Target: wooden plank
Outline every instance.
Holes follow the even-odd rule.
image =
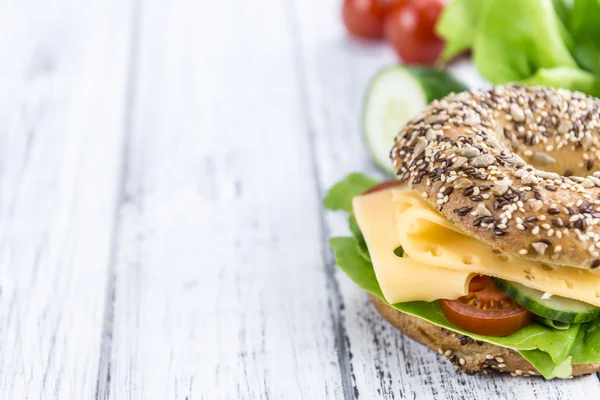
[[[120,164],[127,65],[129,53],[130,2],[117,0],[103,1],[62,0],[58,1],[4,1],[0,6],[0,162],[0,399],[46,398],[75,399],[93,398],[96,390],[107,273],[110,258]]]
[[[109,398],[122,399],[193,399],[341,398],[342,388],[336,343],[337,305],[330,292],[322,258],[326,242],[321,232],[320,203],[316,193],[300,91],[296,77],[293,48],[282,2],[274,0],[199,2],[193,0],[145,1],[142,15],[132,137],[129,148],[126,196],[120,215]]]
[[[354,397],[366,398],[405,399],[419,398],[458,399],[470,398],[543,399],[597,398],[600,394],[600,385],[596,376],[547,383],[540,379],[515,378],[503,376],[469,376],[456,373],[453,367],[440,356],[406,338],[388,324],[373,310],[365,294],[340,272],[336,275],[340,283],[344,309],[343,320],[348,342],[346,350],[351,356],[350,370],[354,387]],[[339,20],[339,1],[296,0],[293,12],[300,26],[304,75],[308,86],[309,112],[312,130],[316,145],[318,172],[323,191],[350,171],[362,171],[374,176],[380,176],[371,163],[361,137],[360,126],[360,107],[366,83],[379,67],[397,62],[394,55],[385,45],[358,42],[347,37]],[[331,214],[327,216],[328,228],[332,235],[348,232],[344,216]],[[470,71],[461,77],[470,84],[482,81]],[[471,69],[463,64],[452,67],[460,74]]]

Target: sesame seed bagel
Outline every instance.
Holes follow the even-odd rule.
[[[376,309],[389,323],[412,339],[443,355],[463,373],[474,373],[481,372],[486,374],[490,371],[506,372],[514,376],[542,375],[538,370],[514,350],[484,342],[478,342],[467,336],[461,335],[437,326],[419,318],[405,314],[394,309],[383,302],[374,295],[369,296]],[[600,371],[600,363],[592,363],[588,364],[573,364],[572,376],[595,373]]]
[[[400,179],[406,182],[442,214],[470,236],[504,252],[535,261],[586,269],[600,268],[600,173],[594,172],[600,165],[600,100],[576,92],[537,87],[503,86],[487,91],[475,90],[454,94],[432,103],[416,118],[409,122],[396,138],[391,154],[393,165]]]

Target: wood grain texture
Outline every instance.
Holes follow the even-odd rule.
[[[344,309],[342,328],[347,336],[346,350],[351,361],[349,369],[352,373],[354,398],[417,399],[458,399],[491,397],[501,399],[551,399],[596,398],[600,395],[600,384],[596,376],[548,383],[541,379],[513,378],[509,376],[469,376],[456,373],[453,367],[440,356],[406,338],[389,325],[374,311],[365,294],[341,273],[338,273]],[[391,50],[384,47],[348,39],[344,33],[341,24],[336,24],[339,4],[335,1],[296,0],[294,10],[300,30],[303,75],[306,82],[311,131],[314,138],[319,178],[323,191],[350,171],[362,171],[374,176],[380,176],[371,164],[361,138],[359,118],[363,92],[368,80],[379,67],[396,62]],[[472,85],[483,84],[481,80],[466,63],[459,63],[452,68],[463,80]],[[328,229],[333,235],[347,232],[345,217],[338,215],[327,215]],[[322,12],[317,14],[313,11],[318,7]]]
[[[366,82],[379,67],[397,62],[390,48],[348,39],[339,21],[339,0],[108,0],[0,1],[0,378],[0,399],[373,399],[464,399],[468,398],[545,399],[600,398],[600,385],[596,377],[547,383],[541,380],[458,375],[442,358],[397,333],[371,308],[366,295],[336,269],[327,242],[329,236],[347,233],[345,217],[322,210],[323,191],[347,173],[358,170],[380,177],[370,161],[360,134],[360,107]],[[466,63],[452,68],[472,86],[482,82]]]
[[[110,256],[119,175],[130,19],[129,2],[113,0],[100,2],[75,0],[54,1],[0,1],[0,163],[0,399],[89,399],[95,396],[103,317],[106,274]]]
[[[323,264],[326,242],[320,227],[321,201],[316,191],[301,93],[296,76],[292,38],[282,2],[274,0],[200,2],[189,0],[143,2],[131,133],[124,202],[120,210],[117,253],[112,351],[108,399],[193,399],[343,398],[336,339],[338,313]]]

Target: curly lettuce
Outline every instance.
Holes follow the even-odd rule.
[[[443,13],[436,27],[437,33],[447,41],[441,58],[446,61],[466,50],[471,50],[474,64],[482,75],[494,84],[516,82],[528,85],[548,86],[580,91],[600,97],[600,2],[594,0],[453,0]]]

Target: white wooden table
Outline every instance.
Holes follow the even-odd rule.
[[[336,269],[326,239],[346,231],[344,216],[324,212],[320,202],[326,189],[351,170],[377,175],[365,151],[359,130],[360,104],[367,79],[380,67],[396,61],[386,46],[360,43],[346,38],[338,16],[339,0],[0,0],[0,399],[468,399],[599,399],[600,383],[596,376],[567,381],[460,375],[440,357],[403,337],[379,318],[367,301],[367,296]]]

